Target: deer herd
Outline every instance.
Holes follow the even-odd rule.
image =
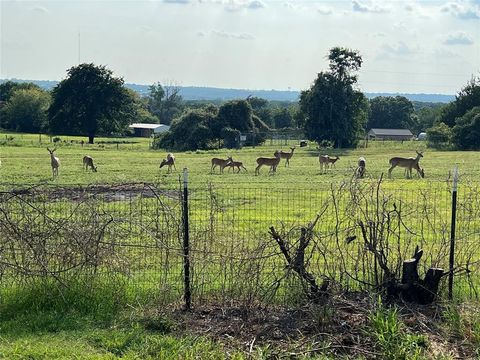
[[[415,169],[420,177],[424,178],[425,174],[423,169],[418,164],[424,153],[416,151],[417,156],[408,158],[394,157],[389,160],[390,167],[387,172],[390,178],[392,172],[395,167],[400,167],[405,169],[405,174],[407,178],[412,178],[412,169]],[[291,147],[290,152],[278,151],[274,151],[274,157],[258,157],[256,160],[257,165],[255,169],[255,175],[259,175],[262,166],[269,167],[269,174],[275,174],[281,159],[285,159],[285,167],[289,166],[296,147]],[[234,161],[230,155],[227,159],[217,158],[211,158],[211,173],[213,174],[218,166],[221,175],[225,168],[233,169],[233,172],[239,173],[242,169],[247,171],[242,161]],[[333,168],[340,157],[321,154],[318,157],[321,173],[326,173],[329,169]],[[53,178],[57,178],[59,174],[60,163],[60,159],[54,155],[56,148],[53,149],[47,148],[50,155],[50,160]],[[366,158],[360,157],[357,162],[357,166],[352,175],[356,178],[363,178],[366,173]],[[172,173],[172,168],[176,171],[174,154],[168,153],[165,159],[161,161],[159,168],[166,166],[168,167],[167,173]],[[83,158],[83,167],[86,172],[90,168],[93,172],[97,172],[97,168],[91,156],[85,155]]]

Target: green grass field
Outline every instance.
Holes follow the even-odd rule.
[[[419,162],[426,172],[425,180],[406,180],[402,169],[398,168],[393,171],[393,186],[402,188],[409,187],[414,189],[431,180],[442,181],[448,178],[455,165],[459,165],[459,172],[466,181],[477,181],[480,177],[479,153],[475,152],[447,152],[425,149],[425,142],[369,142],[368,148],[360,148],[353,150],[319,150],[312,144],[307,148],[297,147],[289,168],[285,168],[282,161],[275,176],[268,176],[268,168],[262,167],[260,176],[255,176],[256,157],[273,157],[273,153],[277,148],[286,150],[296,142],[291,141],[288,145],[272,144],[268,141],[262,146],[254,148],[250,147],[239,150],[202,151],[175,153],[177,172],[167,175],[167,168],[159,169],[160,161],[166,156],[166,152],[149,150],[150,139],[140,138],[109,139],[103,138],[96,139],[97,144],[80,146],[82,137],[59,137],[63,140],[58,143],[56,155],[61,159],[60,177],[55,181],[59,184],[76,184],[142,182],[177,183],[179,174],[184,167],[189,169],[191,183],[219,182],[227,183],[240,187],[244,184],[260,183],[278,186],[291,186],[297,183],[323,183],[340,182],[351,178],[359,156],[364,156],[367,160],[367,176],[376,179],[382,172],[386,174],[389,167],[388,161],[392,156],[415,157],[415,150],[425,151],[424,158]],[[0,182],[4,184],[35,184],[52,180],[49,155],[46,146],[54,147],[47,136],[43,136],[39,144],[39,135],[15,134],[0,134],[0,157],[2,164],[0,171]],[[243,162],[249,172],[238,174],[210,174],[210,161],[212,157],[225,157],[229,155],[235,160]],[[318,153],[325,153],[341,156],[335,167],[324,175],[319,170]],[[94,173],[82,171],[82,159],[85,154],[93,157],[98,167],[98,172]]]
[[[272,225],[284,231],[292,241],[298,238],[298,227],[312,220],[325,203],[330,203],[328,210],[316,229],[320,232],[317,248],[332,254],[345,245],[335,238],[336,227],[342,228],[342,237],[351,225],[345,216],[336,224],[335,209],[331,204],[331,192],[350,183],[359,155],[367,158],[367,176],[359,185],[368,188],[384,173],[382,188],[403,204],[404,218],[409,230],[401,232],[402,257],[410,256],[415,245],[419,244],[426,250],[425,263],[429,265],[446,266],[450,214],[450,180],[454,166],[458,164],[460,176],[458,238],[459,264],[471,257],[474,282],[478,285],[479,233],[478,185],[480,178],[479,152],[448,152],[425,149],[425,142],[371,142],[354,150],[320,150],[313,144],[306,148],[297,147],[288,168],[282,160],[275,175],[268,175],[268,168],[262,167],[260,175],[255,176],[255,159],[260,156],[271,157],[276,149],[288,150],[295,142],[273,143],[236,150],[201,151],[176,153],[176,171],[168,175],[166,168],[158,168],[167,151],[150,150],[150,138],[98,138],[95,145],[80,144],[86,138],[61,136],[55,153],[61,160],[60,176],[53,181],[47,147],[52,148],[49,137],[30,134],[0,134],[0,191],[47,183],[51,188],[95,184],[156,183],[160,188],[178,189],[183,168],[188,168],[191,190],[191,236],[195,261],[201,268],[194,277],[194,293],[198,302],[211,296],[215,299],[238,297],[239,301],[247,301],[250,295],[268,291],[267,287],[254,285],[274,282],[279,273],[270,269],[284,269],[283,257],[273,256],[278,249],[268,243],[268,227]],[[167,247],[178,247],[176,234],[166,239],[165,248],[156,243],[158,238],[141,229],[159,226],[156,199],[99,202],[97,212],[110,211],[122,219],[105,239],[121,240],[127,245],[151,245],[153,249],[125,251],[118,256],[119,262],[130,259],[130,282],[136,286],[126,288],[128,293],[118,309],[106,310],[112,317],[106,320],[95,311],[74,308],[42,310],[45,304],[34,299],[22,308],[11,308],[12,304],[23,303],[14,297],[4,297],[0,303],[0,347],[0,358],[69,358],[68,347],[79,348],[78,358],[106,359],[115,358],[269,358],[267,349],[259,347],[253,355],[229,350],[229,357],[221,343],[215,343],[204,337],[177,337],[153,332],[134,321],[116,321],[128,303],[138,307],[147,306],[146,298],[162,304],[178,297],[181,292],[181,258]],[[415,157],[415,150],[425,151],[420,163],[425,170],[425,179],[405,179],[403,168],[395,168],[392,179],[385,178],[389,167],[388,161],[392,156]],[[243,162],[249,172],[210,174],[210,158],[228,156]],[[67,218],[77,203],[63,198],[44,205],[53,219]],[[324,261],[319,257],[313,257],[310,265],[315,275],[331,268],[331,275],[336,277],[341,267],[336,257]],[[318,153],[341,156],[336,166],[325,173],[319,171]],[[83,155],[92,155],[98,168],[96,174],[82,169]],[[456,297],[471,297],[473,291],[464,280],[456,286]],[[363,246],[355,243],[346,252],[350,268],[356,267],[353,257]],[[255,254],[270,259],[253,264],[243,260]],[[347,198],[339,196],[338,205],[346,214],[350,204]],[[294,296],[283,286],[276,295],[287,298]],[[172,281],[178,283],[176,288],[161,288]],[[28,319],[27,314],[38,312],[38,318]],[[164,292],[155,297],[148,296],[160,290]],[[106,305],[96,298],[99,308]],[[27,219],[23,218],[26,229],[29,225]],[[142,299],[138,294],[143,292],[147,295]],[[71,234],[77,230],[72,224]],[[161,268],[167,259],[170,263]]]

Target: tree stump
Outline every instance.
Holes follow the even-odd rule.
[[[418,264],[423,254],[423,250],[419,250],[417,245],[413,258],[404,261],[403,263],[401,283],[396,285],[397,294],[406,301],[421,304],[428,304],[434,301],[437,294],[440,281],[444,274],[444,270],[440,268],[431,268],[428,270],[424,279],[420,279],[418,272]]]

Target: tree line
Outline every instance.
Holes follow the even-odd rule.
[[[309,89],[302,91],[298,103],[269,101],[256,97],[224,102],[184,101],[180,94],[180,88],[172,84],[163,85],[157,82],[150,86],[148,96],[143,96],[125,87],[122,78],[114,76],[111,70],[94,64],[81,64],[67,70],[67,76],[50,91],[46,91],[31,83],[17,83],[9,81],[0,84],[0,128],[22,132],[28,132],[87,136],[91,144],[97,135],[127,135],[128,125],[134,122],[147,123],[163,123],[171,126],[169,131],[157,137],[154,143],[156,147],[180,150],[190,150],[238,146],[240,135],[247,134],[246,145],[261,144],[265,139],[265,134],[274,129],[302,129],[307,139],[320,143],[327,142],[337,147],[354,147],[369,128],[406,128],[415,133],[426,130],[430,146],[466,149],[480,149],[480,78],[473,78],[459,93],[454,101],[446,105],[413,102],[402,96],[367,99],[357,86],[358,77],[356,73],[361,67],[363,60],[358,51],[336,47],[331,49],[327,57],[329,64],[328,70],[319,73]]]

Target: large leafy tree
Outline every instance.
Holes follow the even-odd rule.
[[[473,108],[461,117],[456,119],[456,124],[453,128],[453,133],[452,140],[454,144],[458,149],[465,150],[480,150],[480,106],[478,106]]]
[[[412,102],[403,96],[389,97],[378,96],[370,100],[370,113],[367,125],[367,129],[376,128],[391,128],[416,130],[418,126],[418,122]]]
[[[454,126],[457,118],[460,118],[473,108],[480,105],[480,77],[473,77],[461,91],[456,95],[456,99],[445,107],[444,106],[440,120],[452,128]]]
[[[47,122],[47,111],[50,105],[51,99],[50,93],[35,87],[26,88],[20,87],[11,93],[8,100],[3,107],[0,114],[2,119],[0,126],[6,128],[22,132],[29,132],[38,133],[45,129]]]
[[[301,92],[300,101],[300,108],[305,118],[304,127],[306,135],[310,140],[321,141],[331,141],[338,147],[350,147],[355,146],[367,120],[368,114],[368,102],[362,93],[353,87],[357,81],[357,76],[351,73],[361,68],[362,59],[358,52],[343,48],[336,47],[331,49],[328,58],[330,62],[328,71],[319,73],[311,88]]]
[[[124,86],[123,78],[114,77],[112,71],[103,66],[97,66],[93,64],[81,64],[67,70],[68,77],[57,85],[52,91],[53,101],[49,110],[50,132],[55,133],[75,134],[88,135],[89,143],[93,143],[96,135],[122,131],[135,117],[135,111],[134,100],[128,90]]]

